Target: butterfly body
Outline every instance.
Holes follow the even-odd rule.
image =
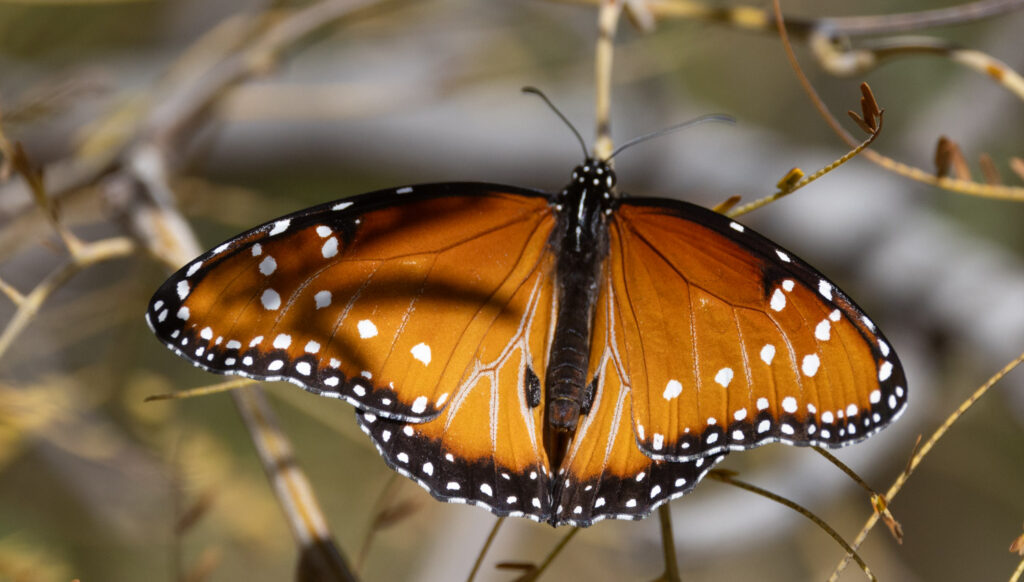
[[[571,181],[553,203],[558,219],[550,245],[557,257],[555,279],[558,290],[558,306],[545,386],[548,399],[548,423],[554,430],[571,431],[575,429],[580,413],[589,407],[593,389],[587,377],[590,353],[591,323],[599,289],[601,268],[608,251],[608,229],[606,220],[613,206],[611,190],[615,182],[615,175],[607,164],[589,159],[573,170]]]
[[[586,160],[561,192],[551,194],[509,186],[473,183],[430,184],[390,189],[319,205],[261,225],[212,249],[173,275],[153,296],[145,318],[166,346],[205,370],[266,380],[287,380],[319,395],[342,399],[356,406],[358,422],[391,468],[416,481],[438,499],[482,506],[499,515],[521,516],[555,525],[588,525],[605,518],[639,519],[659,505],[688,492],[726,453],[772,442],[837,447],[864,439],[897,418],[906,405],[906,381],[898,359],[872,321],[830,281],[790,252],[736,222],[706,209],[674,200],[614,197],[615,174],[602,161]]]

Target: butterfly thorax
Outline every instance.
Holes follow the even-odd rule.
[[[575,429],[580,415],[588,412],[593,398],[594,382],[588,383],[587,372],[589,363],[591,326],[599,285],[601,267],[608,251],[607,214],[613,202],[611,190],[615,183],[615,175],[606,163],[589,159],[573,170],[571,181],[554,200],[559,223],[553,232],[550,244],[557,256],[556,275],[558,298],[555,330],[550,349],[545,383],[548,425],[559,432],[570,432]]]

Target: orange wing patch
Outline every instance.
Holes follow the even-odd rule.
[[[512,283],[507,303],[487,306],[500,312],[487,317],[482,340],[462,343],[455,349],[473,357],[451,393],[449,403],[437,417],[421,424],[403,423],[381,418],[371,412],[358,412],[359,423],[391,467],[416,481],[438,499],[481,505],[500,515],[524,516],[540,521],[549,519],[551,505],[548,460],[542,445],[543,405],[530,406],[527,388],[529,374],[543,374],[553,297],[553,258],[546,255],[543,261],[535,262],[528,278]]]
[[[497,319],[519,320],[519,314],[507,309],[541,262],[554,221],[545,197],[483,191],[470,185],[473,195],[455,195],[451,186],[417,187],[424,194],[375,193],[310,209],[254,229],[211,251],[177,273],[155,295],[146,316],[159,337],[172,349],[208,370],[269,380],[289,380],[315,393],[341,398],[384,417],[413,421],[432,419],[444,408],[473,361],[475,351]]]
[[[838,446],[861,440],[893,419],[905,406],[905,381],[902,370],[881,333],[837,287],[799,259],[741,225],[709,211],[681,203],[655,208],[623,203],[613,217],[610,230],[612,286],[622,313],[622,341],[627,347],[626,370],[633,387],[632,413],[640,446],[654,458],[684,460],[781,441],[792,444]]]

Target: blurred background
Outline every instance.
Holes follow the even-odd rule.
[[[285,24],[338,2],[230,0],[126,1],[0,2],[0,120],[6,139],[19,141],[44,176],[61,223],[86,242],[139,232],[139,184],[160,204],[180,209],[206,249],[250,226],[306,206],[379,188],[431,181],[478,180],[554,190],[562,187],[581,153],[570,133],[523,85],[540,86],[590,141],[593,133],[596,8],[586,2],[494,1],[358,2],[363,9],[292,38]],[[0,355],[0,580],[283,580],[295,575],[296,547],[230,397],[224,394],[173,402],[142,403],[146,396],[219,382],[177,358],[151,337],[142,317],[147,299],[169,272],[149,249],[81,269],[46,298]],[[742,219],[828,274],[868,311],[897,348],[910,380],[911,404],[903,419],[877,436],[837,454],[882,492],[910,459],[917,434],[929,435],[983,381],[1024,349],[1024,203],[959,194],[920,184],[858,158],[811,186]],[[640,17],[620,22],[614,58],[611,125],[616,143],[708,112],[733,115],[737,125],[705,125],[637,145],[616,158],[620,189],[631,194],[677,198],[711,206],[734,194],[748,201],[770,193],[791,166],[813,171],[847,152],[798,87],[777,35],[698,18],[664,18],[645,28]],[[1007,580],[1020,559],[1006,551],[1024,521],[1024,373],[1016,370],[965,415],[919,468],[891,507],[907,536],[901,546],[879,527],[861,550],[870,567],[884,580]],[[344,553],[356,563],[381,496],[404,509],[374,538],[361,569],[364,580],[464,580],[494,519],[482,509],[437,503],[408,479],[396,479],[355,425],[351,407],[275,383],[266,389]],[[1024,108],[1019,93],[938,53],[896,58],[871,71],[844,77],[830,75],[799,38],[794,47],[816,89],[853,132],[844,110],[859,110],[859,83],[867,80],[887,113],[875,150],[930,172],[940,134],[958,143],[979,182],[978,155],[987,151],[1003,181],[1021,188],[1009,160],[1023,154]],[[827,577],[843,551],[805,518],[764,499],[711,480],[671,505],[684,580],[819,580]],[[862,490],[810,450],[773,445],[731,456],[720,467],[809,507],[851,540],[872,510]],[[0,184],[0,279],[24,295],[51,280],[68,255],[20,177],[6,165]],[[549,579],[650,580],[662,572],[657,521],[603,522],[578,534],[551,568]],[[916,32],[986,53],[1024,70],[1024,11]],[[522,520],[508,520],[477,579],[510,581],[515,574],[494,570],[496,561],[540,561],[565,532]],[[934,1],[784,2],[791,17],[881,16],[936,7]],[[157,152],[168,189],[145,183],[146,152]],[[15,301],[0,301],[0,326],[21,326]],[[730,3],[660,3],[722,9]],[[841,579],[863,579],[854,566]]]

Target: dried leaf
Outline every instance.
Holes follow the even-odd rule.
[[[856,123],[861,130],[868,134],[873,134],[874,130],[865,119],[864,119],[855,112],[851,110],[848,110],[847,113],[850,118]]]
[[[1014,539],[1009,548],[1009,552],[1015,553],[1021,556],[1024,556],[1024,534],[1021,535]]]
[[[979,163],[985,182],[992,185],[1001,185],[1002,181],[1001,177],[990,155],[986,153],[981,153],[979,156]]]
[[[946,136],[940,136],[936,149],[935,157],[936,173],[936,177],[947,177],[952,172],[953,176],[960,179],[969,180],[971,179],[969,168],[965,159],[958,145]]]
[[[1011,170],[1022,180],[1024,180],[1024,159],[1017,157],[1011,157],[1009,161],[1009,165]]]

